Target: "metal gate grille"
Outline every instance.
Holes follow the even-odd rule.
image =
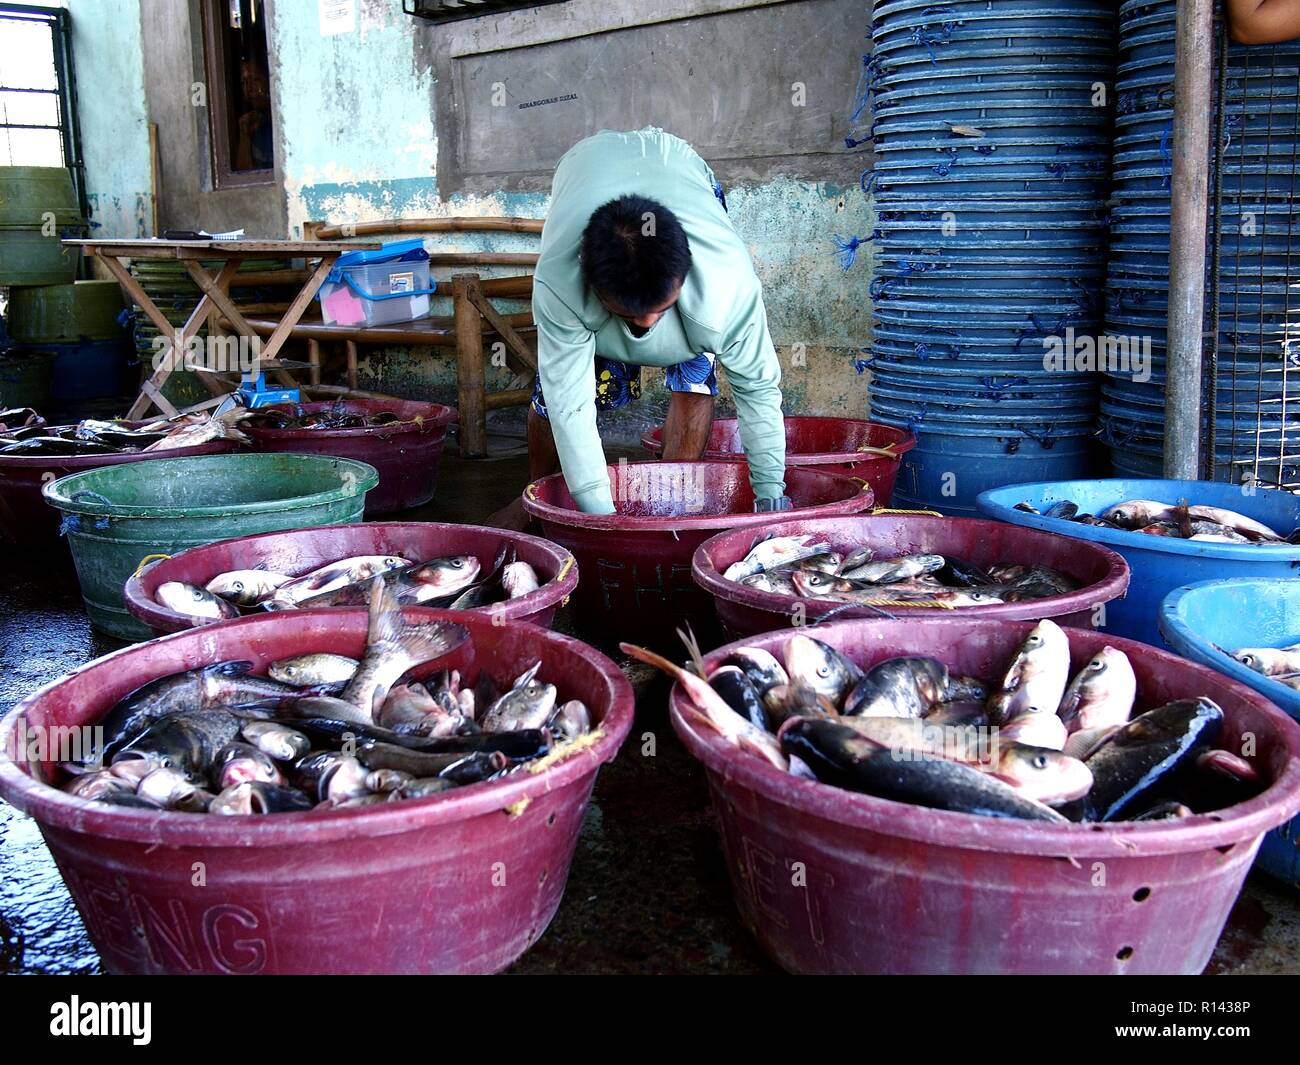
[[[1295,213],[1300,172],[1300,43],[1248,47],[1229,43],[1223,22],[1218,22],[1215,129],[1212,142],[1204,388],[1201,451],[1202,477],[1237,482],[1253,480],[1264,485],[1300,489],[1300,275],[1295,257],[1300,250]]]

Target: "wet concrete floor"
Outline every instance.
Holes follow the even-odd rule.
[[[686,973],[771,974],[779,971],[761,952],[737,918],[713,820],[703,771],[678,742],[666,715],[667,683],[635,664],[625,663],[638,694],[636,723],[619,757],[601,770],[586,817],[564,899],[551,927],[511,971],[522,973]],[[90,631],[64,545],[45,555],[14,551],[0,552],[0,708],[5,709],[40,685],[121,645]],[[0,802],[0,973],[95,973],[100,962],[34,823]],[[1300,893],[1261,874],[1251,875],[1208,968],[1208,973],[1300,974]],[[526,483],[526,462],[509,441],[494,441],[494,450],[508,451],[505,457],[467,463],[447,455],[436,502],[411,516],[422,520],[478,521],[507,503]],[[653,758],[641,754],[647,732],[656,740]]]

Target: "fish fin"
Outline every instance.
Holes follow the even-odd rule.
[[[468,631],[464,626],[451,622],[440,621],[428,624],[404,627],[396,638],[397,643],[410,659],[413,666],[427,663],[443,656],[465,643],[469,637]]]
[[[381,642],[395,642],[402,634],[404,622],[394,596],[381,577],[377,576],[371,579],[367,641],[368,646]]]
[[[533,666],[528,669],[517,678],[511,688],[518,688],[523,687],[530,683],[534,680],[538,673],[542,664],[540,658]]]
[[[703,661],[702,653],[698,642],[688,621],[685,632],[681,629],[675,629],[676,633],[685,646],[690,657],[693,670],[702,678],[707,679],[707,675]]]

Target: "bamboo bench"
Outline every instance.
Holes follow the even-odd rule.
[[[293,328],[291,335],[306,342],[311,385],[321,388],[322,344],[342,342],[345,352],[348,391],[357,391],[358,348],[362,345],[402,345],[454,350],[456,359],[460,450],[463,457],[484,457],[487,453],[486,414],[491,410],[528,404],[532,387],[487,391],[485,346],[503,353],[506,367],[531,380],[536,371],[536,353],[528,338],[536,335],[531,311],[503,314],[491,303],[493,299],[531,299],[533,274],[485,278],[475,269],[461,269],[451,275],[450,286],[453,314],[379,326],[333,325],[305,319]],[[524,218],[455,218],[388,219],[342,226],[310,221],[304,225],[304,240],[334,240],[393,235],[469,232],[506,232],[540,234],[544,220]],[[536,265],[538,254],[525,252],[430,252],[430,266],[463,268]],[[274,304],[240,306],[248,325],[260,335],[268,335],[275,329],[275,317],[258,317],[276,310]]]

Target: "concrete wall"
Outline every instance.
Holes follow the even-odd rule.
[[[77,85],[82,149],[86,164],[87,188],[93,235],[126,238],[151,236],[152,199],[150,177],[150,153],[143,71],[143,47],[138,0],[74,0],[57,5],[71,8],[73,61]]]
[[[726,183],[729,207],[764,282],[771,328],[785,367],[786,408],[789,412],[862,414],[866,381],[853,370],[853,359],[869,338],[866,248],[850,271],[842,270],[832,237],[871,232],[871,205],[856,184],[867,157],[844,148],[868,17],[862,0],[656,0],[575,0],[514,15],[433,26],[404,15],[397,0],[358,0],[357,26],[346,34],[322,35],[316,2],[274,0],[269,15],[278,187],[213,193],[208,170],[206,116],[190,104],[189,86],[203,77],[196,0],[97,0],[141,9],[148,113],[159,124],[163,151],[163,223],[297,236],[307,220],[349,221],[443,215],[546,215],[551,164],[583,130],[657,124],[691,138]],[[449,356],[370,349],[362,359],[365,384],[381,390],[438,399],[455,395]],[[609,426],[616,436],[630,436],[658,416],[666,397],[647,372],[647,402]],[[509,235],[496,238],[439,237],[441,249],[532,250],[536,238]],[[495,84],[505,85],[507,106],[493,110],[491,95]],[[579,99],[523,108],[519,104],[572,94]],[[504,388],[510,376],[501,370],[491,384]],[[803,85],[803,101],[795,104],[794,83]]]

